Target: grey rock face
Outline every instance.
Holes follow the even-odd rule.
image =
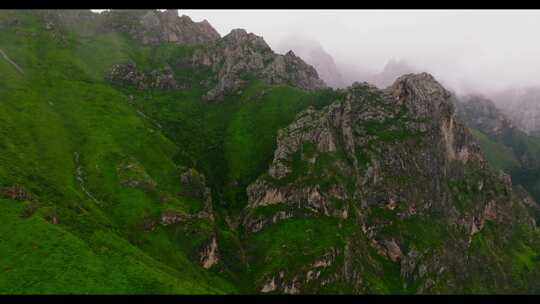
[[[516,165],[526,170],[536,167],[540,164],[540,157],[535,148],[535,143],[538,139],[532,135],[528,135],[518,121],[514,121],[507,115],[503,109],[498,108],[492,100],[481,96],[468,96],[458,99],[456,105],[457,109],[456,115],[469,127],[479,131],[495,142],[503,145],[511,150],[517,161]]]
[[[320,78],[324,80],[329,86],[336,88],[342,88],[346,86],[345,80],[344,79],[337,67],[332,56],[326,52],[322,46],[318,42],[300,37],[293,36],[284,40],[278,45],[276,49],[281,52],[285,53],[289,50],[292,50],[305,61],[316,69]]]
[[[182,88],[175,80],[173,72],[170,67],[167,66],[161,69],[154,70],[148,73],[142,71],[138,69],[136,63],[131,63],[118,64],[114,65],[111,69],[108,79],[113,82],[123,84],[132,85],[142,90],[151,88],[168,90]]]
[[[167,10],[163,12],[155,10],[110,10],[112,11],[102,13],[103,25],[104,29],[111,28],[127,32],[134,38],[144,44],[157,44],[167,42],[185,45],[191,45],[204,44],[219,39],[220,37],[219,33],[205,20],[201,22],[194,22],[186,15],[178,16],[178,10]]]
[[[219,258],[218,245],[216,237],[214,236],[208,244],[201,250],[200,255],[200,263],[203,267],[207,269],[210,268],[219,262]]]
[[[206,180],[205,176],[201,173],[192,168],[183,167],[179,167],[180,183],[182,188],[180,194],[184,196],[189,197],[201,201],[203,204],[203,209],[198,216],[203,218],[207,218],[213,221],[214,219],[213,210],[213,206],[211,190],[206,184]]]
[[[197,67],[210,67],[217,76],[217,85],[208,92],[205,97],[206,100],[222,100],[225,95],[238,94],[246,83],[247,78],[254,77],[270,84],[289,84],[307,90],[312,90],[325,87],[324,82],[318,78],[318,74],[314,68],[308,65],[291,52],[285,55],[275,54],[262,38],[242,29],[235,29],[229,34],[205,48],[197,49],[192,58],[193,65]]]
[[[297,206],[301,205],[325,214],[348,214],[345,210],[332,208],[331,201],[338,200],[345,201],[362,197],[361,204],[367,204],[378,199],[359,190],[370,185],[383,191],[385,168],[393,170],[392,174],[410,175],[415,171],[421,176],[425,175],[445,177],[447,165],[453,161],[466,162],[477,161],[484,165],[477,146],[471,136],[455,118],[450,94],[428,74],[409,75],[400,78],[385,92],[366,84],[356,84],[348,90],[342,101],[338,101],[318,112],[311,108],[299,114],[292,124],[278,133],[276,150],[267,175],[248,187],[248,195],[251,207],[288,202]],[[349,187],[337,181],[322,191],[320,185],[300,183],[302,187],[294,187],[294,180],[284,186],[279,186],[273,181],[286,180],[294,174],[295,168],[290,165],[298,158],[316,168],[321,157],[334,159],[334,168],[328,166],[319,178],[335,174],[355,181]],[[403,138],[411,137],[411,144],[418,144],[413,138],[421,133],[429,143],[429,149],[420,155],[412,146],[391,144]],[[434,197],[425,202],[425,206],[446,204],[444,197]],[[441,180],[430,179],[425,186],[431,185],[433,192],[439,192]],[[388,139],[381,140],[374,130],[378,126],[386,128]],[[398,193],[392,194],[386,189],[388,200],[403,195]],[[309,169],[303,175],[312,173]]]
[[[361,234],[348,239],[344,248],[334,248],[338,253],[341,270],[321,275],[307,265],[301,269],[310,269],[306,274],[290,273],[282,279],[276,271],[260,279],[262,292],[285,291],[288,286],[301,293],[315,291],[333,282],[340,282],[360,293],[367,287],[361,278],[369,248],[400,266],[402,279],[419,282],[417,293],[433,292],[435,286],[452,286],[461,274],[467,271],[461,257],[471,244],[472,236],[483,231],[486,222],[510,223],[513,207],[525,204],[522,198],[512,193],[512,186],[502,177],[488,169],[487,164],[472,136],[456,117],[454,111],[455,97],[445,89],[428,73],[403,75],[386,90],[380,90],[368,84],[354,84],[334,103],[320,110],[310,108],[298,114],[295,121],[278,133],[274,158],[267,173],[260,177],[247,188],[248,204],[245,211],[244,226],[248,234],[256,234],[270,226],[298,217],[329,217],[352,222]],[[396,222],[423,221],[443,221],[442,227],[457,227],[453,239],[441,239],[442,247],[418,248],[411,239],[404,238],[400,232],[389,234],[384,227]],[[464,190],[453,185],[459,182],[466,189],[474,189],[474,200],[467,209],[460,204]],[[380,209],[395,212],[396,218],[378,220],[376,214]],[[453,277],[449,277],[443,269],[451,269]],[[256,210],[267,210],[264,215]],[[522,220],[532,225],[527,217]],[[360,241],[365,237],[367,242]]]
[[[472,128],[477,129],[486,134],[494,136],[499,136],[507,129],[513,129],[514,127],[510,119],[499,110],[491,100],[481,96],[469,95],[459,100],[456,104],[456,115],[468,126]]]

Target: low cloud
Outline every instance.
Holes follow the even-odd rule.
[[[322,48],[333,57],[338,65],[363,71],[380,72],[390,59],[402,60],[419,70],[430,72],[437,78],[458,92],[469,91],[486,92],[514,86],[540,85],[540,11],[528,10],[345,10],[180,10],[180,14],[186,14],[196,21],[207,19],[223,36],[235,28],[243,28],[263,37],[273,49],[288,37],[296,36],[319,43]]]

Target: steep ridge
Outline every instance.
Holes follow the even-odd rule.
[[[172,9],[161,12],[156,10],[134,10],[126,12],[125,10],[112,10],[103,12],[100,16],[103,20],[102,26],[104,30],[111,29],[127,32],[134,38],[144,44],[150,44],[154,45],[167,42],[184,45],[194,45],[207,43],[219,39],[221,35],[205,20],[198,22],[193,22],[190,17],[185,15],[179,16],[178,10]]]
[[[261,292],[307,293],[316,292],[416,292],[421,293],[526,291],[537,283],[528,280],[514,281],[504,274],[512,270],[512,254],[505,251],[510,242],[534,242],[537,253],[538,233],[534,221],[528,213],[526,198],[512,192],[510,179],[489,170],[480,150],[471,135],[455,117],[452,95],[427,73],[401,76],[388,90],[382,91],[368,85],[356,84],[347,90],[343,98],[319,111],[309,109],[299,114],[295,122],[279,132],[276,151],[268,172],[247,188],[249,201],[244,222],[252,250],[257,286]],[[493,239],[495,230],[505,241],[499,244]],[[538,276],[538,271],[533,268],[528,275]],[[484,266],[497,274],[483,272]],[[492,252],[485,252],[487,242]],[[290,236],[282,237],[285,230]]]
[[[284,55],[275,54],[262,38],[242,29],[235,29],[221,39],[214,40],[199,47],[186,49],[186,53],[192,56],[179,56],[172,65],[178,68],[190,68],[201,71],[207,71],[197,85],[202,85],[207,92],[203,97],[203,101],[222,101],[227,96],[240,96],[252,80],[260,80],[270,85],[290,85],[308,91],[318,90],[326,87],[314,68],[306,63],[291,51]],[[186,89],[186,84],[174,78],[170,65],[164,66],[161,70],[143,71],[131,62],[114,65],[108,77],[115,82],[133,85],[143,90],[145,86],[169,89]]]
[[[460,98],[456,105],[456,115],[458,115],[462,121],[472,128],[477,129],[491,136],[499,136],[503,134],[501,133],[515,131],[515,128],[511,120],[498,109],[492,101],[482,96],[476,95],[467,95],[467,96]]]
[[[262,38],[242,29],[235,29],[229,34],[205,48],[199,49],[194,53],[192,59],[194,66],[210,67],[218,76],[216,86],[205,95],[205,100],[222,100],[225,94],[236,94],[241,93],[241,89],[249,78],[261,79],[269,84],[289,84],[308,91],[324,88],[325,84],[319,78],[316,70],[298,57],[291,51],[284,55],[275,54]]]
[[[282,53],[286,53],[290,50],[294,51],[294,53],[298,55],[309,64],[316,68],[320,78],[325,81],[328,85],[334,88],[344,88],[347,84],[337,67],[333,57],[316,41],[297,36],[291,36],[281,41],[275,48]]]
[[[538,171],[540,166],[540,140],[536,137],[528,135],[523,131],[489,99],[485,97],[476,95],[470,95],[456,99],[457,116],[470,128],[481,144],[487,158],[494,167],[501,169],[505,171],[512,176],[514,184],[523,186],[538,202],[540,199],[540,184]]]

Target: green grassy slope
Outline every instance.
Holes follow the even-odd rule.
[[[21,24],[0,30],[0,48],[24,70],[24,74],[0,57],[0,192],[18,185],[33,195],[32,201],[15,201],[0,193],[0,293],[222,293],[255,292],[253,279],[285,267],[298,268],[323,254],[328,247],[339,246],[352,234],[352,222],[321,218],[301,218],[287,220],[256,235],[242,239],[242,232],[230,227],[225,218],[236,224],[246,203],[245,187],[266,171],[275,150],[277,130],[288,125],[297,113],[309,106],[322,107],[337,99],[341,93],[327,90],[310,93],[288,86],[269,86],[253,79],[240,96],[230,96],[223,102],[207,103],[200,100],[205,90],[200,81],[211,79],[211,71],[192,69],[181,63],[192,53],[193,48],[166,44],[151,47],[139,45],[120,33],[92,33],[92,29],[79,28],[46,30],[37,16],[31,12],[0,11],[0,24],[16,17]],[[207,182],[212,189],[216,223],[197,218],[177,225],[158,226],[153,230],[144,229],[145,220],[159,216],[164,209],[193,214],[203,209],[202,202],[179,195],[182,191],[177,169],[179,165],[193,167],[206,175]],[[111,84],[105,78],[112,65],[128,60],[136,62],[138,67],[146,71],[170,65],[178,81],[187,87],[176,91],[144,90]],[[365,271],[374,293],[405,292],[399,281],[399,265],[380,260],[381,269]],[[491,161],[502,169],[512,168],[516,158],[506,149],[477,134]],[[220,264],[208,271],[199,265],[197,254],[203,244],[216,234],[219,241]],[[438,236],[432,226],[412,225],[395,228],[413,232],[427,243]],[[532,258],[526,244],[515,256],[523,262],[515,267],[530,268]],[[342,286],[335,284],[327,292],[343,292]],[[53,213],[59,222],[54,224],[47,220]],[[377,257],[366,249],[366,255]]]
[[[477,140],[487,160],[494,168],[502,170],[511,175],[514,184],[522,185],[532,196],[537,202],[540,201],[540,138],[529,136],[520,132],[514,132],[502,138],[491,138],[479,131],[474,129],[470,129],[473,135]]]
[[[490,139],[484,134],[479,131],[474,129],[470,129],[471,133],[477,140],[486,158],[491,165],[498,169],[505,171],[510,170],[515,167],[520,165],[514,154],[513,150],[505,146]]]
[[[17,12],[16,16],[23,23],[14,30],[1,30],[0,47],[25,71],[23,76],[4,60],[0,60],[0,187],[19,185],[32,194],[39,209],[29,219],[18,216],[24,203],[1,199],[2,229],[0,234],[3,257],[0,278],[0,292],[95,293],[201,293],[234,292],[234,288],[224,280],[193,262],[188,252],[178,251],[171,239],[160,242],[160,250],[144,252],[132,244],[153,243],[154,235],[143,233],[141,225],[146,216],[159,214],[163,208],[197,212],[202,203],[177,196],[180,188],[173,159],[179,148],[157,130],[125,101],[129,98],[105,82],[102,77],[113,62],[129,57],[130,42],[119,35],[104,35],[82,43],[69,33],[67,43],[56,40],[31,12]],[[155,184],[155,190],[124,186],[125,176],[119,173],[122,164],[141,169],[126,177],[134,180],[151,179]],[[58,226],[46,222],[40,214],[52,209],[58,214]],[[174,269],[158,261],[160,251],[167,253],[176,261]],[[8,18],[11,12],[1,12],[0,19]]]
[[[178,145],[179,149],[175,159],[180,164],[195,167],[206,175],[214,190],[223,190],[224,200],[228,202],[228,207],[237,210],[244,206],[243,189],[258,176],[264,172],[273,156],[277,131],[292,121],[298,112],[310,105],[323,106],[333,101],[337,93],[329,91],[309,93],[287,86],[267,86],[255,80],[240,97],[230,97],[222,103],[204,103],[200,101],[201,92],[196,89],[178,92],[159,92],[143,93],[132,90],[128,92],[134,96],[134,105],[153,119],[162,123],[164,133]]]
[[[19,202],[1,199],[0,203],[2,209],[0,230],[2,259],[0,263],[0,294],[74,293],[78,294],[91,293],[109,294],[134,293],[180,293],[184,294],[224,292],[219,286],[214,287],[211,281],[205,282],[200,276],[196,281],[197,274],[186,271],[180,271],[160,263],[110,230],[96,230],[86,238],[79,237],[63,225],[52,225],[37,215],[23,219],[19,217],[23,207]]]
[[[297,113],[310,105],[323,106],[333,101],[336,95],[332,90],[310,93],[286,86],[268,86],[254,80],[241,96],[232,96],[222,103],[207,103],[200,101],[204,90],[199,83],[211,75],[209,71],[189,69],[180,63],[194,48],[165,44],[153,47],[139,45],[124,35],[115,32],[92,34],[90,30],[77,29],[76,25],[69,30],[58,27],[48,30],[34,12],[1,11],[0,25],[17,18],[19,25],[0,31],[0,48],[25,71],[23,75],[0,57],[0,189],[19,185],[34,196],[33,202],[1,201],[0,213],[20,234],[8,237],[8,230],[2,230],[0,237],[6,253],[6,273],[0,272],[0,292],[146,293],[227,293],[239,291],[227,281],[230,275],[207,270],[198,265],[196,253],[202,243],[216,232],[222,245],[221,259],[226,268],[242,272],[238,235],[218,216],[217,226],[202,220],[146,231],[143,226],[146,218],[158,216],[163,210],[170,209],[193,214],[202,209],[202,202],[179,196],[181,188],[176,167],[182,165],[193,167],[205,174],[214,194],[214,208],[221,214],[233,214],[245,205],[245,187],[264,171],[273,155],[277,130],[291,122]],[[187,89],[172,91],[149,90],[145,92],[110,84],[105,78],[112,65],[129,60],[136,62],[138,67],[147,71],[170,64],[178,81],[187,83]],[[13,250],[27,233],[36,244],[51,254],[46,264],[39,264],[40,255],[30,250],[24,264]],[[99,280],[110,262],[116,263],[115,277]],[[43,220],[48,212],[56,212],[59,222],[56,226]],[[23,284],[35,271],[35,290]],[[33,216],[22,218],[20,213],[36,208]],[[48,237],[41,239],[36,231],[46,231]],[[142,186],[128,186],[133,181],[139,182]],[[67,268],[53,266],[65,263]],[[14,264],[21,269],[12,272]]]

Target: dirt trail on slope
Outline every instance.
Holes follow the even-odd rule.
[[[12,61],[2,49],[0,49],[0,53],[4,59],[10,63],[12,65],[22,74],[24,74],[24,71],[13,61]]]
[[[74,151],[75,163],[77,166],[76,173],[76,177],[78,181],[80,186],[85,194],[95,202],[96,204],[101,205],[101,202],[96,199],[94,195],[88,191],[85,185],[85,181],[83,177],[83,174],[84,176],[82,165],[80,164],[79,153]]]

